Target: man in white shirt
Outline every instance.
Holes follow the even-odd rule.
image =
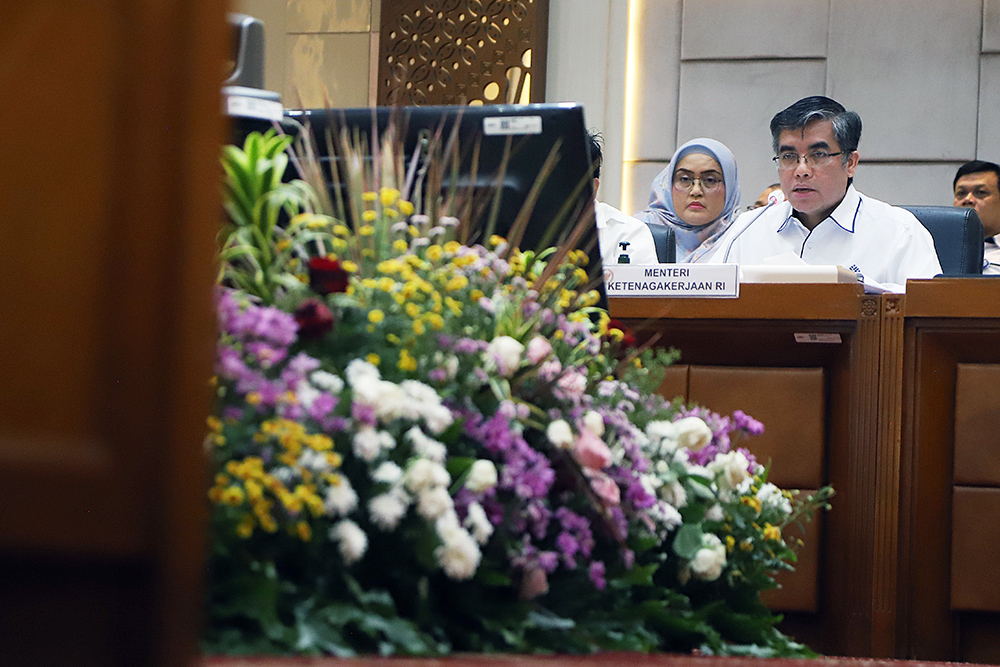
[[[603,160],[599,134],[591,133],[589,137],[590,143],[590,155],[594,172],[595,218],[603,264],[629,263],[634,264],[659,264],[652,233],[645,223],[607,204],[596,200],[596,195],[599,185],[600,170]]]
[[[859,193],[852,184],[859,159],[857,148],[861,132],[861,118],[830,98],[815,96],[802,99],[775,115],[770,125],[780,184],[786,199],[745,213],[736,220],[717,245],[718,250],[710,260],[716,263],[762,264],[780,262],[782,257],[799,258],[809,264],[842,266],[858,273],[866,284],[895,291],[903,291],[908,278],[929,278],[942,273],[931,235],[911,213]]]
[[[1000,165],[992,162],[973,160],[959,167],[953,182],[954,201],[953,205],[957,207],[970,207],[975,209],[984,229],[984,263],[983,274],[1000,275],[1000,249],[995,238],[1000,232],[1000,188],[997,183],[1000,178]]]

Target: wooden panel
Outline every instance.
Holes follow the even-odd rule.
[[[823,516],[817,516],[813,520],[802,525],[792,525],[786,528],[784,535],[787,542],[800,538],[805,543],[797,552],[797,560],[794,571],[777,574],[776,581],[781,588],[766,591],[762,596],[762,601],[770,608],[777,611],[795,611],[815,613],[819,611],[819,601],[818,584],[820,568]],[[812,495],[816,490],[798,490],[801,495]]]
[[[977,488],[956,486],[954,490],[951,531],[951,609],[982,611],[1000,611],[1000,570],[997,566],[996,546],[1000,543],[1000,488]]]
[[[672,400],[679,397],[686,402],[688,398],[689,366],[679,364],[667,367],[664,379],[657,391],[662,397]]]
[[[6,286],[0,332],[0,488],[0,564],[6,576],[0,597],[0,643],[14,664],[187,664],[196,652],[203,550],[203,464],[200,444],[208,405],[214,323],[211,299],[215,231],[219,223],[218,154],[223,128],[218,94],[227,50],[225,4],[219,0],[100,0],[84,3],[31,0],[0,5],[0,88],[3,92],[0,120],[10,129],[0,160],[0,280]]]
[[[1000,486],[1000,438],[997,433],[1000,422],[1000,365],[976,364],[958,364],[955,401],[955,438],[954,483],[962,485],[979,485]]]
[[[765,428],[764,433],[745,443],[763,464],[774,463],[771,481],[784,488],[817,488],[824,483],[825,390],[823,368],[761,368],[692,366],[690,372],[689,401],[708,406],[724,415],[739,409],[761,421]]]
[[[548,0],[515,0],[507,2],[464,2],[453,0],[431,3],[420,0],[394,0],[382,3],[379,41],[378,100],[379,105],[400,104],[412,105],[477,103],[496,104],[544,101],[548,12]]]

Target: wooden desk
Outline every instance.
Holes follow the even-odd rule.
[[[822,429],[819,446],[820,482],[833,484],[837,491],[833,510],[826,516],[819,560],[818,600],[815,611],[788,612],[785,630],[822,652],[839,655],[891,657],[894,650],[896,523],[894,486],[879,482],[896,477],[894,442],[880,415],[886,400],[880,391],[882,343],[882,299],[864,294],[857,284],[810,285],[745,284],[738,299],[611,299],[610,312],[641,336],[661,335],[657,344],[682,350],[681,363],[689,367],[689,391],[696,373],[732,371],[735,380],[715,383],[715,388],[739,384],[739,379],[764,382],[771,373],[792,370],[822,373],[822,402],[807,411],[821,414],[793,414],[800,404],[795,397],[777,406],[774,396],[751,391],[718,402],[716,393],[703,399],[707,406],[722,413],[738,407],[760,418],[758,408],[778,417],[818,419]],[[809,444],[792,442],[773,454],[776,475],[780,475],[784,461],[797,457],[796,449]],[[825,334],[840,339],[835,343],[797,342],[795,334]],[[702,399],[688,392],[687,400]]]
[[[903,312],[904,354],[900,494],[900,549],[897,656],[932,660],[956,660],[1000,663],[1000,487],[1000,437],[996,436],[1000,415],[1000,279],[938,279],[909,282]]]

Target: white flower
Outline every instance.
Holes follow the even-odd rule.
[[[702,546],[696,553],[690,564],[691,572],[695,578],[707,581],[714,581],[720,576],[726,563],[726,550],[721,540],[715,534],[707,533],[702,536]]]
[[[369,405],[373,407],[377,419],[382,423],[388,423],[399,418],[413,420],[419,417],[415,404],[401,386],[387,381],[379,381],[377,387],[377,394]]]
[[[373,427],[365,425],[360,427],[354,435],[352,441],[354,455],[365,461],[370,463],[377,457],[381,450],[381,440],[379,434]]]
[[[419,456],[438,463],[444,463],[447,452],[445,445],[429,437],[419,427],[415,426],[407,431],[404,436],[412,445],[415,453]]]
[[[471,578],[475,573],[481,559],[481,553],[475,539],[464,529],[459,528],[458,530],[449,531],[448,537],[444,538],[444,543],[435,550],[435,556],[449,578],[457,580],[463,580]]]
[[[396,444],[395,438],[387,431],[382,431],[378,433],[379,440],[379,444],[382,449],[390,450],[394,448]]]
[[[659,490],[659,496],[662,500],[679,509],[687,506],[687,494],[683,485],[679,481],[675,481],[668,484],[664,484]]]
[[[479,459],[474,462],[470,468],[468,477],[464,486],[474,493],[480,493],[486,491],[495,487],[498,481],[498,476],[496,468],[493,462],[483,459]]]
[[[535,336],[528,343],[526,354],[526,358],[531,365],[537,365],[547,357],[551,353],[553,348],[547,339],[541,336]]]
[[[367,380],[379,380],[381,377],[377,367],[362,359],[354,359],[348,365],[345,371],[345,375],[347,376],[347,380],[352,387],[356,388],[360,381]]]
[[[321,394],[316,388],[309,384],[304,382],[299,384],[296,393],[297,401],[307,410],[311,407],[314,402]]]
[[[692,451],[698,451],[711,442],[712,438],[712,431],[701,418],[690,416],[674,422],[678,434],[677,439],[679,445]]]
[[[339,550],[344,561],[348,565],[355,563],[363,556],[367,549],[368,540],[366,535],[357,524],[349,520],[342,520],[330,529],[330,538],[339,543]]]
[[[699,477],[709,482],[714,481],[714,474],[708,468],[698,465],[690,465],[687,469],[688,475]]]
[[[417,458],[409,464],[404,474],[404,483],[407,489],[415,493],[434,486],[446,486],[452,481],[446,469],[440,464],[425,458]]]
[[[453,510],[454,505],[446,487],[432,487],[420,491],[417,500],[417,510],[420,515],[426,519],[432,521]]]
[[[503,377],[510,377],[519,367],[524,349],[524,345],[510,336],[500,336],[492,340],[485,351],[488,368],[494,368]]]
[[[468,512],[464,525],[471,533],[475,539],[480,544],[485,544],[489,539],[493,532],[493,526],[489,521],[484,509],[477,503],[471,503],[468,508]]]
[[[424,420],[429,430],[435,434],[440,434],[453,423],[453,417],[451,412],[445,405],[436,405],[425,408],[423,412]]]
[[[352,382],[353,396],[353,400],[356,402],[366,406],[373,407],[378,403],[383,385],[387,384],[394,386],[390,383],[384,382],[377,377],[366,375],[360,375]]]
[[[310,375],[310,379],[313,385],[334,395],[339,395],[344,387],[344,381],[337,375],[321,370],[317,370]]]
[[[707,466],[717,479],[721,489],[731,491],[738,490],[742,484],[749,478],[749,462],[745,455],[741,452],[735,450],[724,453],[720,453]]]
[[[440,404],[440,397],[435,389],[417,380],[404,380],[400,385],[406,395],[415,401],[420,407],[436,405]]]
[[[784,496],[780,488],[769,482],[761,486],[756,495],[756,497],[761,503],[763,507],[768,507],[776,509],[786,515],[791,514],[792,508],[789,499]]]
[[[650,510],[651,517],[659,524],[668,531],[680,525],[683,520],[681,515],[677,509],[669,503],[661,502],[653,506]]]
[[[584,427],[591,431],[595,435],[599,437],[603,436],[605,431],[604,419],[599,413],[593,410],[590,410],[584,415],[583,420]]]
[[[563,449],[567,449],[571,447],[575,441],[575,437],[569,424],[565,420],[559,419],[551,422],[546,429],[546,436],[551,443],[558,448]]]
[[[374,497],[369,501],[368,508],[372,522],[382,530],[389,531],[394,530],[405,513],[409,504],[399,494],[391,493],[385,493]]]
[[[724,520],[724,512],[720,504],[716,503],[707,509],[705,513],[705,518],[706,520],[719,522]]]
[[[379,483],[395,484],[401,480],[403,475],[402,469],[395,463],[391,461],[386,461],[379,465],[372,474],[372,480]]]
[[[339,515],[343,516],[355,509],[358,503],[358,497],[347,478],[341,475],[337,475],[338,482],[330,485],[327,491],[324,506],[325,510],[328,515],[334,516]]]
[[[645,433],[649,440],[649,449],[651,457],[656,457],[671,458],[678,446],[678,430],[675,424],[671,422],[663,420],[649,422],[646,426]]]

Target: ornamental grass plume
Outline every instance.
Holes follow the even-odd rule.
[[[447,161],[458,151],[442,128],[443,142],[421,176],[411,175],[392,131],[368,145],[360,135],[326,138],[343,148],[345,198],[310,192],[309,174],[319,175],[304,138],[294,161],[305,178],[287,191],[273,179],[281,164],[274,137],[250,137],[241,154],[228,150],[228,211],[237,216],[222,244],[215,410],[205,444],[211,465],[211,545],[205,647],[208,652],[443,655],[452,652],[701,651],[769,655],[811,655],[781,633],[758,597],[795,558],[784,529],[826,505],[830,489],[802,499],[767,482],[767,470],[735,442],[760,426],[741,412],[728,419],[703,408],[673,405],[648,389],[671,356],[655,350],[622,350],[625,336],[599,307],[585,270],[586,254],[575,248],[520,250],[514,242],[472,229],[477,204],[442,186]],[[270,173],[252,202],[241,175]]]

